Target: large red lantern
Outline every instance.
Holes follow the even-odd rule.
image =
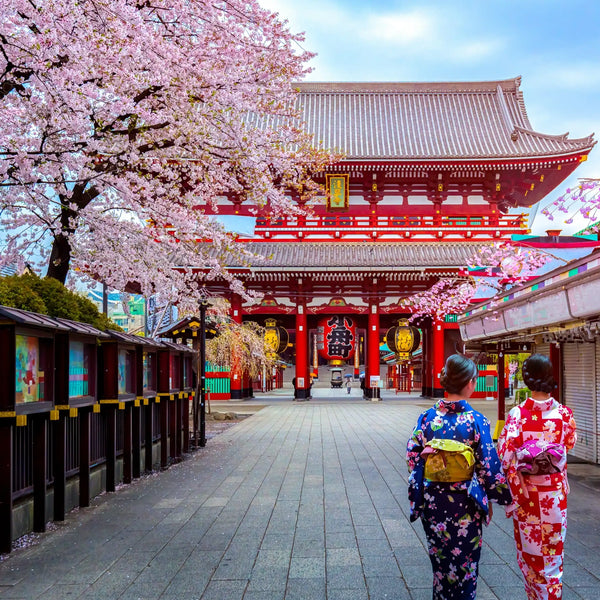
[[[356,346],[356,326],[353,319],[345,316],[337,315],[322,318],[318,323],[317,338],[317,348],[319,355],[329,361],[344,361],[353,358]]]

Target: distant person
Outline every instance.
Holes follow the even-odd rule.
[[[567,495],[569,491],[566,466],[567,453],[576,443],[576,426],[571,409],[561,404],[551,396],[556,387],[552,364],[546,356],[534,354],[524,362],[522,372],[524,382],[531,392],[528,398],[510,411],[498,441],[498,450],[513,496],[513,503],[506,508],[507,517],[513,516],[513,521],[518,563],[524,578],[528,600],[559,600],[562,596],[562,583],[564,548],[567,522]]]
[[[347,393],[350,394],[352,389],[352,383],[350,378],[347,378],[346,383]]]
[[[505,505],[510,503],[511,497],[490,432],[490,424],[486,417],[472,408],[467,401],[474,391],[478,373],[476,365],[466,357],[456,354],[448,358],[440,380],[447,393],[446,397],[421,414],[407,446],[407,461],[409,469],[409,498],[411,505],[410,521],[420,518],[425,532],[433,574],[433,600],[475,600],[482,541],[482,523],[488,524],[492,515],[491,500]]]

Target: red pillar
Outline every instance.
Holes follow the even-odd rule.
[[[232,360],[230,388],[231,390],[230,394],[231,399],[242,399],[242,372],[238,361],[234,353]],[[242,313],[241,306],[242,304],[240,296],[235,295],[230,298],[231,305],[230,314],[232,320],[236,323],[241,324],[242,322]]]
[[[506,385],[505,378],[505,356],[503,350],[500,349],[498,353],[497,364],[497,388],[498,400],[497,421],[504,424],[505,418],[505,389]],[[494,436],[496,440],[499,432],[495,431]]]
[[[432,351],[433,367],[432,396],[435,398],[442,398],[444,395],[444,390],[440,383],[441,372],[445,364],[444,331],[444,323],[440,320],[434,320],[432,327]]]
[[[295,399],[300,400],[306,400],[310,395],[310,386],[308,356],[308,336],[307,325],[306,308],[303,301],[299,301],[297,305],[296,322],[296,390]]]
[[[431,397],[433,393],[432,375],[433,369],[432,351],[433,325],[433,321],[431,321],[422,329],[423,339],[422,367],[421,376],[421,395],[424,397]]]
[[[372,302],[369,307],[367,340],[367,363],[365,387],[365,391],[367,398],[372,399],[380,398],[380,388],[371,384],[378,382],[380,377],[379,322],[379,314],[378,303]]]
[[[562,383],[561,378],[562,362],[561,347],[556,343],[551,343],[550,346],[549,358],[553,366],[553,375],[557,386],[552,395],[557,401],[562,402]]]

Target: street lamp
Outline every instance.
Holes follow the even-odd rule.
[[[200,421],[199,444],[202,448],[206,445],[205,428],[206,421],[205,420],[206,378],[205,373],[206,349],[206,311],[208,304],[207,300],[202,300],[199,305],[200,307],[200,337],[199,360],[200,363],[199,368],[200,405]]]

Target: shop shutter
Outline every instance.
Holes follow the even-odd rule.
[[[550,343],[544,343],[542,344],[536,344],[535,347],[535,353],[541,354],[546,356],[549,357],[550,355]]]
[[[595,432],[596,444],[596,458],[595,462],[600,464],[600,445],[598,442],[598,435],[600,431],[600,412],[598,409],[598,400],[600,397],[600,383],[599,379],[600,375],[600,343],[596,342],[596,372],[595,382],[596,388],[596,401],[594,404],[595,420],[596,428]]]
[[[577,426],[578,441],[575,447],[571,452],[572,456],[596,463],[597,452],[596,443],[597,423],[595,405],[596,407],[596,343],[565,343],[563,347],[563,379],[565,404],[572,409]]]

